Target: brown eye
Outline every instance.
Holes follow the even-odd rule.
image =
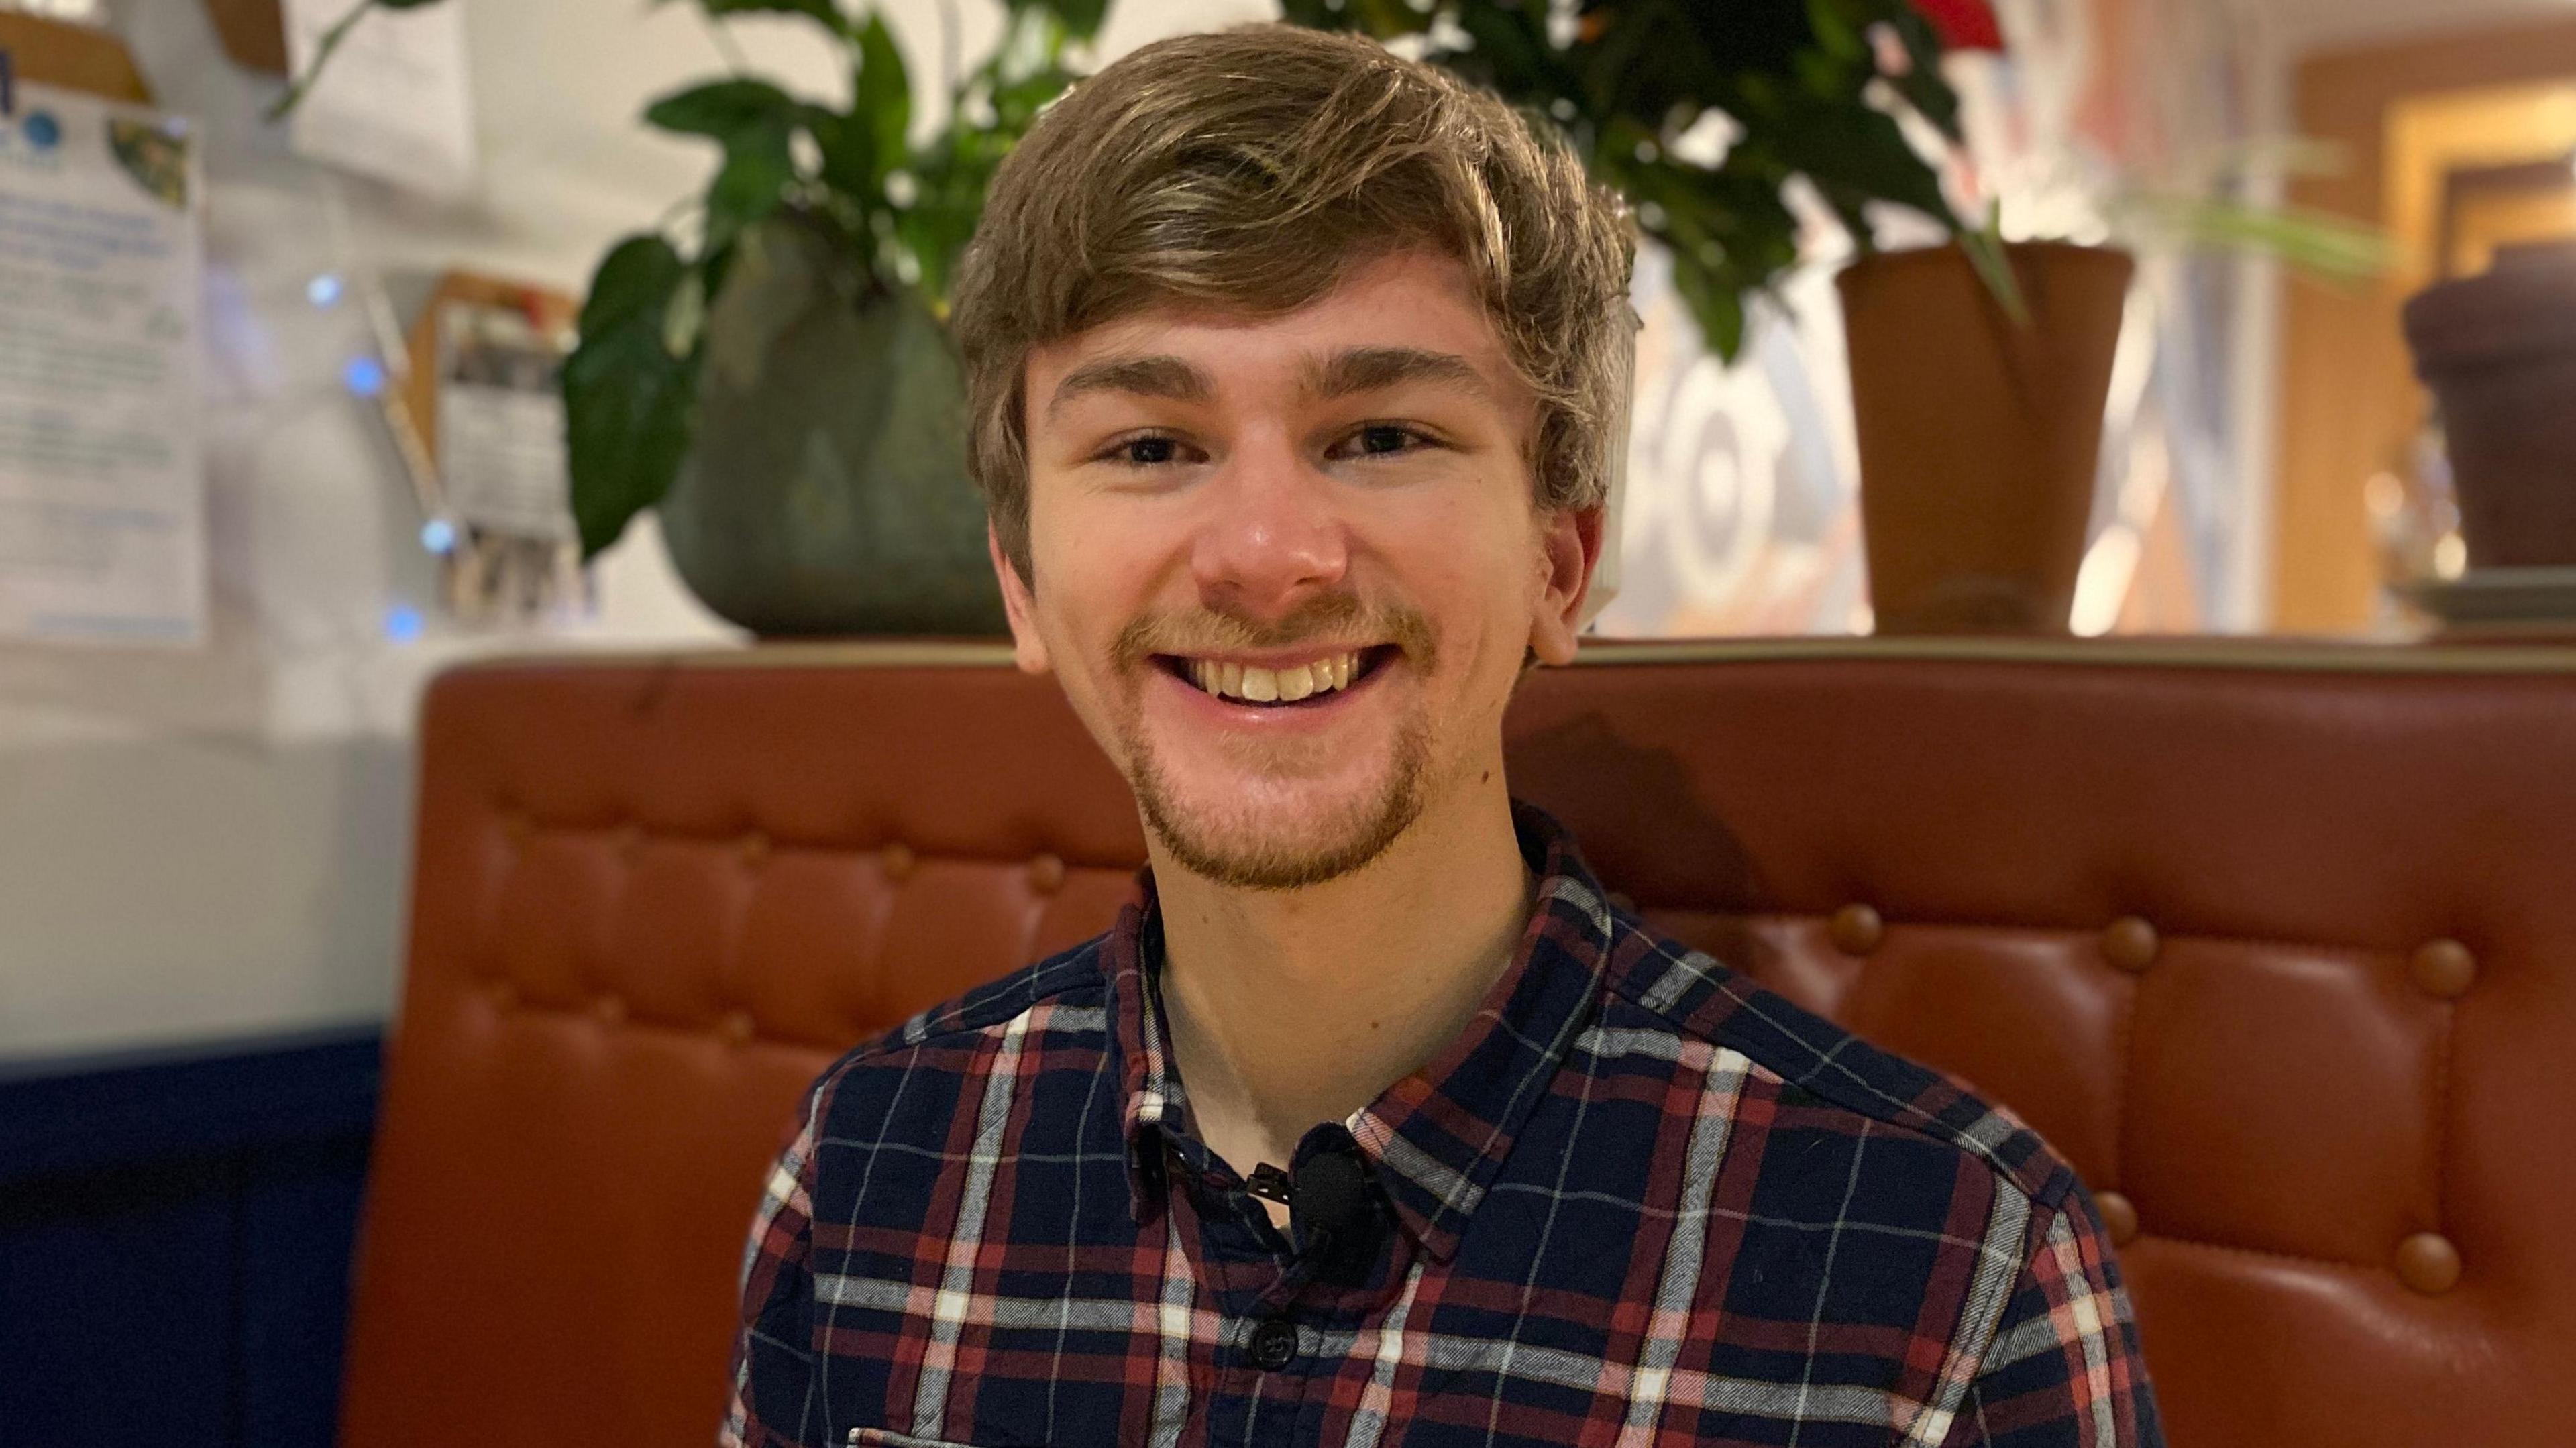
[[[1148,436],[1130,440],[1119,448],[1120,461],[1133,465],[1152,466],[1167,464],[1177,459],[1177,443],[1169,437]]]
[[[1406,451],[1415,440],[1415,436],[1409,429],[1392,425],[1372,425],[1361,430],[1357,436],[1358,451],[1364,455],[1388,455]]]

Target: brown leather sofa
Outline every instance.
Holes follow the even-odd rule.
[[[1573,825],[1602,876],[1674,932],[1888,1045],[1963,1075],[2034,1122],[2086,1175],[2117,1235],[2174,1443],[2190,1448],[2576,1443],[2576,652],[1844,644],[1607,647],[1529,680],[1512,713],[1515,787]],[[706,1444],[719,1417],[745,1223],[798,1091],[843,1047],[919,1008],[1100,928],[1142,851],[1126,792],[1047,683],[1010,673],[997,650],[887,647],[476,666],[440,679],[426,707],[413,940],[366,1221],[344,1419],[348,1447]]]

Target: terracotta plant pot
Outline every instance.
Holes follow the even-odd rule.
[[[1837,277],[1845,313],[1861,474],[1861,500],[1875,626],[1881,633],[2064,632],[2087,537],[2109,379],[2133,262],[2124,252],[2062,244],[2018,244],[2007,248],[2031,315],[2028,327],[2014,323],[1957,246],[1877,255],[1855,262]]]
[[[2473,278],[2440,284],[2415,296],[2405,307],[2405,328],[2419,373],[2439,401],[2469,565],[2476,569],[2576,566],[2576,246],[2506,248],[2491,271]]]

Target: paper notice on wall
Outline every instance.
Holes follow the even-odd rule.
[[[572,338],[547,335],[516,309],[457,301],[440,308],[437,436],[441,477],[449,513],[478,530],[534,540],[570,541],[577,537],[570,505],[564,409],[557,375]]]
[[[473,183],[476,156],[462,3],[451,2],[397,10],[374,7],[346,29],[315,82],[290,115],[290,144],[300,155],[430,195],[450,199],[466,192]],[[349,16],[361,0],[283,0],[292,73],[306,74],[327,32]]]
[[[0,636],[65,641],[192,643],[204,634],[206,576],[198,392],[201,173],[196,138],[184,121],[80,93],[24,83],[16,87],[14,113],[0,118]]]

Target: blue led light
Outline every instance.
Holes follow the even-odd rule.
[[[308,299],[316,308],[327,308],[335,304],[343,295],[343,281],[336,273],[323,273],[310,278],[306,290]]]
[[[419,640],[425,632],[425,621],[420,609],[406,605],[397,605],[388,609],[384,622],[384,632],[390,641],[398,643],[411,643]]]
[[[456,546],[457,534],[454,524],[445,519],[432,519],[423,526],[420,537],[422,545],[427,551],[437,554],[447,554]]]
[[[346,362],[343,371],[343,382],[349,391],[361,397],[377,397],[383,392],[387,379],[384,365],[373,358],[359,357]]]

